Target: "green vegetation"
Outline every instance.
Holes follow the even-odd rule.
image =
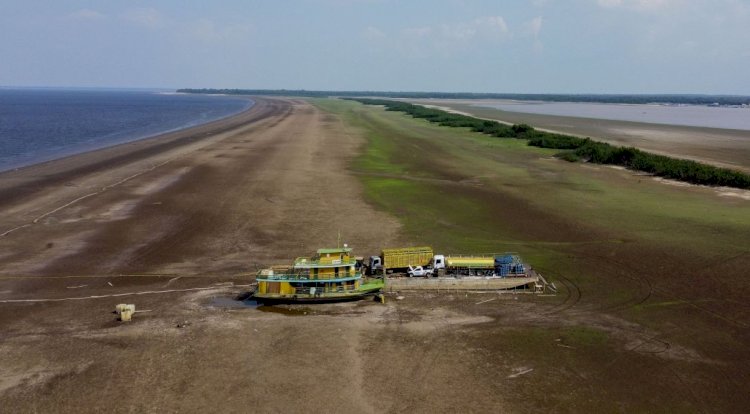
[[[386,117],[350,102],[340,100],[316,99],[313,103],[330,112],[343,115],[346,123],[362,130],[369,144],[353,166],[367,190],[368,200],[399,219],[408,235],[417,235],[422,240],[429,240],[433,247],[442,251],[488,253],[503,250],[516,250],[517,239],[508,236],[509,230],[507,223],[500,221],[488,225],[486,218],[492,216],[493,212],[472,194],[461,194],[464,190],[459,188],[453,197],[439,196],[455,190],[445,186],[455,175],[447,173],[452,167],[438,164],[434,157],[414,157],[414,153],[439,154],[438,159],[449,159],[457,154],[453,151],[449,154],[428,137],[434,137],[435,126],[427,125],[428,131],[420,131],[403,122],[409,118],[390,116]],[[525,152],[529,149],[517,141],[500,143],[509,144],[505,148],[514,146]],[[451,130],[443,130],[447,136],[454,136]],[[403,151],[413,147],[415,151]]]
[[[326,111],[340,116],[347,125],[361,132],[368,143],[352,167],[364,183],[369,200],[401,221],[408,236],[417,240],[429,240],[433,247],[446,251],[481,253],[512,249],[543,269],[561,270],[560,256],[550,252],[569,246],[566,239],[539,237],[531,232],[532,219],[519,227],[514,220],[517,211],[534,211],[561,216],[575,226],[600,228],[606,235],[591,242],[618,245],[621,240],[646,239],[684,250],[722,254],[747,245],[746,230],[750,224],[746,203],[732,197],[716,197],[711,189],[697,188],[690,191],[648,180],[637,179],[616,169],[582,168],[575,164],[550,161],[558,150],[530,146],[523,139],[499,139],[464,128],[448,128],[340,99],[310,99],[312,103]],[[721,240],[706,236],[710,234],[721,234]]]
[[[558,150],[529,146],[526,139],[500,139],[464,128],[448,128],[393,112],[338,99],[309,99],[315,106],[336,116],[344,124],[350,138],[363,146],[350,167],[361,182],[365,199],[403,224],[398,238],[449,253],[479,253],[514,250],[561,289],[557,296],[536,296],[467,307],[494,309],[496,322],[461,331],[469,347],[481,349],[489,344],[482,338],[492,337],[491,346],[504,350],[514,367],[530,367],[536,370],[504,383],[509,395],[519,395],[534,374],[546,379],[545,388],[560,390],[558,395],[573,395],[569,402],[537,403],[536,411],[573,411],[581,408],[578,390],[627,390],[634,395],[646,395],[644,391],[661,385],[663,376],[687,366],[685,361],[669,358],[671,350],[660,354],[659,342],[650,340],[653,332],[666,332],[658,338],[711,355],[714,350],[737,349],[744,337],[728,329],[718,329],[726,303],[745,303],[747,251],[750,232],[750,204],[739,198],[716,196],[722,190],[667,185],[650,179],[636,179],[619,169],[559,162],[549,159]],[[633,386],[630,376],[619,378],[616,386],[599,387],[602,379],[615,363],[619,369],[646,367],[654,374]],[[513,313],[507,311],[528,298],[536,309],[550,309],[538,319],[504,319]],[[692,364],[700,375],[712,375],[710,364]],[[662,409],[683,412],[687,410],[677,402],[674,406],[660,401]],[[634,411],[654,411],[646,402],[626,407]],[[614,411],[606,403],[588,411]],[[668,306],[646,305],[665,302],[686,304]],[[623,321],[636,322],[645,330],[631,330],[635,325]],[[529,133],[522,127],[508,133]],[[609,394],[625,401],[629,396]],[[683,327],[675,334],[674,326]]]
[[[501,138],[523,139],[528,141],[528,145],[544,148],[560,149],[570,151],[557,155],[561,158],[571,162],[582,160],[593,163],[618,165],[633,170],[646,172],[661,177],[702,185],[726,186],[750,190],[750,176],[741,172],[700,163],[693,161],[652,154],[632,147],[622,147],[568,135],[552,133],[537,130],[526,124],[507,125],[496,121],[479,119],[469,116],[402,102],[379,99],[357,98],[346,98],[368,105],[382,105],[389,111],[404,112],[416,118],[424,119],[442,126],[468,128],[474,131]]]
[[[314,105],[339,117],[354,138],[365,138],[361,154],[352,163],[351,168],[362,183],[366,199],[379,209],[398,219],[402,225],[401,236],[406,242],[431,245],[437,251],[452,253],[480,253],[515,251],[561,288],[560,275],[573,280],[582,289],[585,302],[625,307],[646,293],[633,291],[646,288],[639,279],[648,278],[661,293],[653,299],[659,301],[678,300],[666,293],[689,286],[684,280],[711,282],[703,276],[704,269],[715,268],[721,275],[721,285],[711,285],[710,291],[726,293],[723,286],[733,286],[745,279],[741,262],[746,255],[750,225],[749,204],[740,198],[716,196],[719,191],[703,187],[688,188],[668,185],[649,179],[637,179],[618,169],[579,165],[550,160],[557,150],[528,146],[526,140],[497,138],[473,132],[467,128],[446,128],[401,114],[338,99],[309,99]],[[676,320],[685,308],[677,306],[655,307],[622,311],[622,315],[650,327],[661,328],[660,320]],[[540,300],[555,302],[564,299],[564,295]],[[685,300],[693,300],[683,290],[677,296]],[[719,301],[700,304],[706,307],[725,302]],[[650,318],[652,314],[665,315],[663,319]],[[740,294],[729,291],[732,299]]]

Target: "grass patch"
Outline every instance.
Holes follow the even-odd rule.
[[[746,202],[705,195],[707,190],[697,191],[663,185],[645,177],[636,179],[630,174],[599,166],[584,168],[548,159],[557,151],[527,146],[523,140],[499,139],[472,132],[467,128],[441,128],[422,119],[415,119],[348,101],[331,99],[312,99],[311,102],[322,109],[340,116],[348,128],[354,128],[367,139],[367,146],[351,167],[363,175],[367,197],[379,207],[410,223],[407,229],[410,238],[457,249],[478,248],[496,243],[509,249],[551,250],[542,240],[530,240],[528,235],[512,231],[510,223],[503,223],[502,211],[493,211],[493,204],[516,203],[512,198],[505,199],[502,194],[512,195],[543,211],[572,221],[581,220],[581,225],[616,233],[607,239],[646,239],[693,251],[736,252],[739,246],[747,246],[750,229],[750,210]],[[497,198],[491,203],[480,197],[482,190],[497,192]],[[394,179],[402,180],[398,188],[388,188],[380,182],[393,184]],[[461,241],[474,236],[482,238],[478,243]],[[424,232],[434,233],[435,239],[428,239]],[[412,216],[403,216],[407,209]]]
[[[404,112],[416,118],[425,119],[430,122],[449,127],[468,128],[473,131],[500,138],[510,138],[526,140],[528,145],[546,148],[573,150],[575,155],[565,155],[564,159],[571,161],[585,160],[597,164],[610,164],[622,166],[633,170],[646,172],[657,176],[696,184],[707,185],[726,186],[750,190],[750,176],[742,172],[713,166],[692,161],[653,154],[630,147],[619,147],[585,138],[536,130],[527,124],[506,125],[496,121],[479,119],[466,115],[451,113],[441,110],[398,101],[364,98],[345,98],[369,105],[382,105],[389,111]]]
[[[573,278],[585,289],[616,303],[626,299],[633,282],[622,283],[605,272],[616,270],[617,264],[602,270],[605,256],[628,263],[642,271],[653,271],[654,283],[662,283],[665,265],[620,255],[635,246],[646,254],[657,252],[650,260],[671,259],[670,265],[678,263],[677,256],[693,259],[701,256],[706,264],[742,253],[750,243],[750,205],[746,201],[718,197],[709,189],[666,186],[648,177],[634,177],[630,172],[594,165],[580,166],[550,158],[559,151],[529,146],[521,139],[498,139],[463,128],[443,128],[424,119],[405,117],[401,114],[342,100],[314,99],[313,104],[340,117],[347,127],[365,137],[368,143],[352,165],[363,183],[367,200],[402,221],[405,238],[419,244],[432,245],[437,251],[457,253],[480,253],[516,251],[548,277],[558,274]],[[595,260],[580,254],[595,255]]]
[[[444,128],[436,124],[352,102],[313,99],[313,103],[340,116],[344,124],[367,138],[367,146],[353,164],[370,203],[400,219],[407,238],[442,251],[465,253],[511,250],[519,252],[528,262],[555,281],[561,292],[556,298],[534,298],[535,305],[568,302],[577,307],[573,312],[554,315],[560,322],[555,326],[519,325],[515,322],[482,325],[493,335],[477,334],[477,350],[484,346],[505,350],[511,366],[535,368],[533,372],[508,380],[505,372],[499,377],[504,387],[520,384],[518,391],[526,390],[525,381],[547,381],[543,389],[558,390],[553,402],[538,401],[538,411],[580,410],[584,406],[597,413],[625,407],[632,411],[688,411],[681,395],[676,395],[668,363],[679,369],[688,363],[666,361],[647,353],[643,355],[623,347],[621,335],[595,327],[608,324],[584,326],[601,311],[667,334],[665,339],[719,359],[724,349],[743,349],[742,337],[714,316],[745,302],[747,249],[750,244],[750,204],[743,200],[722,198],[706,187],[672,187],[621,169],[589,164],[582,166],[549,158],[560,150],[527,146],[523,139],[499,139],[464,127]],[[633,381],[629,375],[611,377],[608,370],[616,362],[615,369],[647,374],[647,381]],[[560,275],[580,288],[580,302],[575,304],[577,288],[568,299]],[[675,395],[674,399],[647,400],[652,393]],[[681,306],[683,299],[693,303],[711,297],[721,300],[699,302],[699,306]],[[588,400],[588,390],[581,385],[597,390],[597,401]],[[588,379],[582,382],[580,373],[585,373]],[[707,279],[706,270],[715,272]],[[533,400],[525,395],[519,401]]]

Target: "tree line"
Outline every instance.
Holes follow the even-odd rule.
[[[469,128],[473,131],[501,138],[523,139],[528,141],[528,145],[563,150],[557,157],[571,162],[584,161],[599,164],[619,165],[632,170],[645,172],[657,176],[701,185],[724,186],[746,189],[750,189],[750,175],[738,171],[713,166],[693,161],[654,154],[631,147],[624,147],[569,135],[539,131],[526,124],[507,125],[496,121],[480,119],[464,115],[451,113],[441,110],[408,103],[381,99],[359,98],[344,98],[369,105],[382,105],[389,111],[405,112],[415,118],[425,119],[430,122],[443,126]]]

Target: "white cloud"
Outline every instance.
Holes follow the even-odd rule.
[[[386,34],[382,31],[372,26],[368,26],[363,32],[363,36],[368,39],[370,40],[374,40],[381,39],[386,37]]]
[[[166,21],[159,11],[153,8],[138,8],[129,10],[122,15],[123,19],[132,23],[151,28],[158,28],[164,26]]]
[[[411,27],[400,30],[399,35],[391,38],[389,42],[391,48],[412,59],[422,59],[435,56],[447,59],[460,55],[464,55],[470,51],[488,44],[493,46],[510,38],[510,31],[503,17],[499,16],[484,16],[467,21],[438,24],[429,26]]]
[[[249,33],[253,31],[253,26],[249,24],[225,24],[217,25],[213,20],[207,19],[200,19],[186,25],[185,30],[189,38],[206,43],[231,40],[236,39],[245,39]]]
[[[217,30],[215,25],[213,21],[206,19],[200,19],[200,20],[190,25],[189,29],[189,33],[195,38],[199,40],[206,41],[211,41],[220,40],[221,34]]]
[[[729,10],[732,14],[740,16],[746,16],[750,14],[750,3],[742,0],[727,0],[726,2]]]
[[[336,7],[343,6],[357,6],[363,4],[371,4],[380,3],[384,0],[306,0],[311,3],[316,3],[328,6],[332,6]]]
[[[429,27],[418,27],[416,28],[407,28],[402,31],[402,33],[409,37],[417,37],[419,38],[428,36],[432,33],[432,29]]]
[[[598,5],[605,8],[622,8],[645,12],[652,11],[657,11],[680,5],[684,0],[596,0]]]
[[[473,21],[473,26],[480,32],[485,34],[494,35],[503,35],[508,33],[508,27],[503,17],[499,16],[487,16],[478,18]]]
[[[473,38],[477,32],[477,28],[473,26],[464,24],[458,25],[449,25],[445,24],[440,26],[440,32],[443,37],[454,40],[465,40]]]
[[[444,24],[434,27],[427,26],[423,27],[407,28],[401,32],[406,36],[412,38],[422,38],[430,36],[438,37],[444,40],[459,41],[467,41],[478,37],[493,38],[499,38],[503,37],[509,32],[508,27],[504,19],[500,16],[487,16],[477,18],[472,21]]]
[[[525,32],[537,39],[541,31],[543,23],[543,16],[537,16],[525,24]]]
[[[94,10],[84,8],[71,13],[66,16],[67,18],[77,20],[101,20],[107,17],[103,14]]]
[[[612,7],[621,6],[623,2],[622,0],[597,0],[597,2],[600,6],[605,7]]]
[[[539,55],[543,52],[544,48],[543,42],[539,39],[543,24],[544,21],[542,16],[538,16],[524,23],[523,26],[522,35],[529,37],[533,40],[531,49],[534,54]]]

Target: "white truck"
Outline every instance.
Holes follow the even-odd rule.
[[[421,266],[417,266],[415,267],[409,266],[407,272],[409,277],[429,277],[433,275],[435,269]]]

